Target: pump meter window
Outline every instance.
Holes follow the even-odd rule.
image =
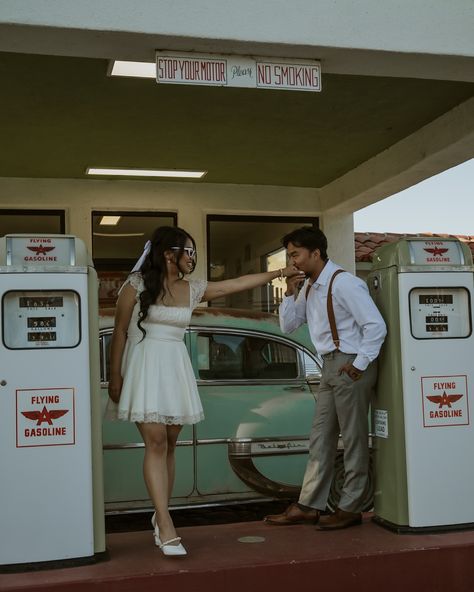
[[[3,340],[5,347],[12,349],[66,348],[76,347],[80,341],[80,297],[77,292],[70,290],[54,290],[50,291],[36,290],[34,291],[10,291],[4,294],[2,302]]]
[[[465,338],[471,334],[471,315],[469,291],[464,287],[446,288],[432,287],[434,288],[415,288],[411,290],[409,297],[410,307],[411,329],[413,337],[418,339],[449,338]]]

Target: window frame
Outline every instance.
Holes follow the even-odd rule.
[[[115,210],[91,210],[91,216],[90,220],[92,251],[91,255],[93,259],[95,269],[98,271],[122,271],[131,269],[139,257],[127,258],[98,258],[94,256],[93,241],[94,241],[93,232],[94,217],[97,216],[145,217],[156,218],[165,217],[173,219],[173,226],[178,226],[178,216],[177,212],[156,211],[137,211]]]
[[[213,222],[278,222],[283,223],[288,222],[292,222],[304,224],[308,224],[316,228],[319,228],[319,217],[309,216],[278,216],[272,215],[268,216],[264,215],[244,215],[210,214],[206,214],[206,245],[208,257],[207,266],[208,276],[210,272],[210,224]]]
[[[207,278],[211,279],[211,224],[214,222],[246,222],[269,223],[289,223],[293,222],[301,226],[305,225],[309,225],[315,228],[319,228],[320,218],[312,216],[278,216],[272,215],[268,216],[262,215],[237,215],[215,214],[206,214],[206,268]],[[215,306],[212,301],[208,303],[209,308]]]
[[[57,216],[59,219],[59,225],[60,229],[58,233],[53,234],[65,234],[65,230],[66,226],[65,221],[65,210],[61,209],[26,209],[4,208],[0,208],[0,218],[2,215],[13,216],[23,216],[27,217],[38,216]],[[5,233],[8,234],[20,234],[13,232],[11,233]]]

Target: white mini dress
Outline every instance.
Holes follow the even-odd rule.
[[[137,290],[136,301],[128,328],[126,345],[124,350],[121,367],[123,382],[119,403],[115,404],[109,399],[106,418],[143,423],[160,423],[170,425],[194,424],[202,420],[204,416],[193,370],[184,341],[185,331],[190,322],[193,309],[198,305],[206,289],[207,282],[203,280],[189,280],[190,292],[190,307],[151,305],[148,310],[148,314],[142,325],[146,332],[145,338],[137,325],[139,306],[139,295],[145,289],[141,273],[133,273],[127,279],[124,285],[129,283]]]

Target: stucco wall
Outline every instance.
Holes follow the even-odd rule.
[[[31,179],[0,178],[0,208],[47,209],[66,209],[66,231],[83,239],[90,250],[92,242],[91,231],[91,210],[158,211],[177,212],[179,225],[185,228],[195,237],[201,255],[196,272],[205,274],[206,248],[206,214],[223,214],[289,216],[321,216],[317,190],[300,188],[207,184],[118,181]]]

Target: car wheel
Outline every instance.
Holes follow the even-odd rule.
[[[338,451],[336,456],[334,477],[331,486],[328,499],[327,506],[332,512],[337,508],[344,482],[345,472],[344,468],[343,451]],[[370,451],[369,464],[369,478],[367,487],[364,493],[362,511],[368,511],[373,508],[374,498],[374,477],[373,456],[372,451]]]

